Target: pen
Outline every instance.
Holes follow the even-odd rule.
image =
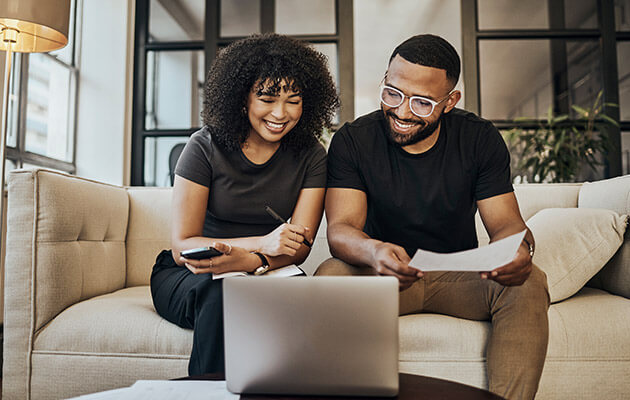
[[[273,210],[270,206],[266,205],[265,207],[265,211],[272,217],[277,221],[281,223],[287,223],[287,221],[285,220]],[[305,237],[302,243],[308,247],[312,249],[312,245]]]

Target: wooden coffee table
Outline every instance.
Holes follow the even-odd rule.
[[[488,391],[459,383],[441,379],[423,376],[399,373],[399,394],[394,398],[402,400],[420,399],[461,400],[501,400],[503,398]],[[242,394],[239,399],[246,400],[271,400],[356,400],[363,399],[368,400],[387,399],[391,400],[393,398],[375,397],[340,396],[268,395],[248,395]],[[183,380],[224,380],[224,374],[205,374],[205,375],[180,378]]]

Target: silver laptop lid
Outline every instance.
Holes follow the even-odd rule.
[[[307,277],[283,278],[261,277],[227,278],[223,283],[226,377],[228,390],[235,393],[391,396],[398,393],[398,283],[394,277]]]

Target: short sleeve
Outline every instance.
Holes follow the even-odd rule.
[[[349,131],[346,124],[338,132],[334,134],[328,152],[328,188],[350,188],[360,190],[366,192],[366,188],[361,178],[356,147],[352,143]]]
[[[210,135],[208,131],[204,129],[193,134],[184,148],[175,168],[175,174],[203,186],[210,187],[212,179],[212,168],[210,162],[210,156],[212,143]]]
[[[513,191],[513,187],[511,182],[510,161],[510,155],[504,140],[500,134],[494,126],[488,123],[488,128],[481,132],[478,144],[477,155],[477,179],[475,193],[476,200],[480,200]]]
[[[318,142],[311,151],[311,157],[309,157],[309,164],[308,164],[302,188],[319,188],[326,187],[327,171],[327,155],[323,146]]]

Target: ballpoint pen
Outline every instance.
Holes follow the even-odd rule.
[[[277,221],[281,223],[287,223],[287,221],[285,220],[273,210],[270,206],[266,205],[265,207],[265,211],[272,217]],[[304,238],[302,243],[307,246],[307,247],[312,248],[312,244],[305,238]]]

